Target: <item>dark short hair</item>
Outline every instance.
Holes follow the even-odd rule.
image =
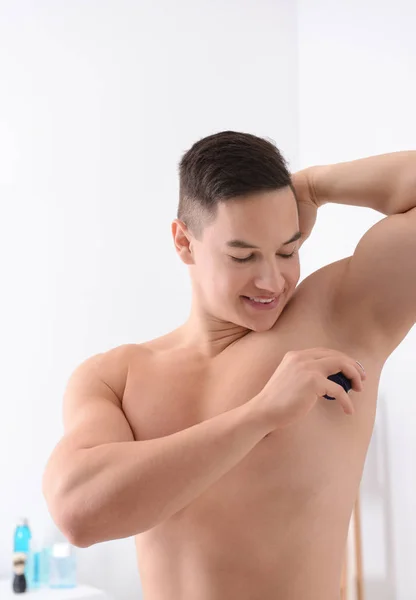
[[[177,217],[182,220],[196,237],[200,237],[204,226],[215,218],[219,202],[223,202],[227,199],[246,196],[257,192],[280,189],[291,185],[291,177],[285,160],[278,148],[271,142],[251,134],[231,131],[224,131],[200,139],[184,154],[179,164],[179,202]]]

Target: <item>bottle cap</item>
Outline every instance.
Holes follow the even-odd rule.
[[[17,521],[17,526],[28,526],[28,519],[25,517],[20,517]]]
[[[71,545],[68,543],[55,543],[52,547],[51,553],[53,557],[61,558],[65,558],[71,555]]]

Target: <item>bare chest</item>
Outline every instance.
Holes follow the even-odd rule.
[[[234,581],[240,581],[242,572],[246,574],[246,589],[238,595],[249,598],[258,591],[260,583],[267,589],[282,590],[272,597],[287,597],[297,575],[295,567],[300,561],[304,568],[297,597],[304,597],[311,585],[322,592],[321,597],[334,597],[339,580],[348,523],[357,493],[375,416],[379,369],[371,357],[358,348],[347,348],[337,343],[319,321],[299,315],[296,321],[287,320],[277,334],[242,339],[209,370],[200,369],[193,362],[169,358],[148,369],[144,379],[131,379],[125,398],[125,409],[137,440],[169,435],[234,408],[248,401],[261,390],[288,351],[321,346],[333,348],[349,353],[365,365],[368,375],[366,390],[354,399],[357,411],[353,418],[345,415],[336,401],[321,399],[307,415],[289,428],[273,432],[259,442],[245,458],[186,507],[158,527],[138,537],[136,541],[143,582],[153,589],[160,587],[157,574],[175,571],[183,589],[189,582],[189,571],[196,573],[198,594],[191,593],[188,597],[204,597],[203,589],[209,590],[209,597],[223,597],[229,583],[224,573],[235,573]],[[324,568],[327,575],[325,581],[318,575]],[[213,587],[222,591],[216,595],[212,592]],[[236,596],[233,582],[233,592],[226,597]]]
[[[322,346],[339,350],[360,361],[366,367],[367,379],[364,393],[350,393],[357,411],[353,417],[346,416],[336,401],[320,399],[308,415],[287,429],[274,431],[257,444],[245,458],[184,509],[159,526],[136,539],[143,584],[153,590],[162,586],[159,574],[175,572],[182,588],[189,583],[189,572],[195,572],[197,583],[189,597],[204,597],[204,589],[209,590],[209,598],[237,596],[234,583],[246,574],[240,597],[252,597],[259,592],[260,583],[268,590],[282,590],[275,597],[288,597],[287,590],[293,591],[294,580],[298,581],[299,591],[294,597],[303,597],[312,586],[321,591],[320,597],[334,597],[338,586],[348,524],[356,496],[373,427],[382,362],[359,343],[344,342],[338,329],[324,318],[326,307],[306,301],[297,303],[281,317],[273,331],[246,336],[215,358],[207,368],[184,351],[165,351],[158,353],[144,366],[131,364],[123,401],[123,407],[137,441],[170,435],[246,403],[261,391],[288,351]],[[227,572],[234,574],[231,594],[223,594],[228,584],[224,579]],[[164,585],[171,589],[173,579],[166,576]],[[298,576],[297,564],[302,564],[302,577]],[[216,584],[220,591],[216,596],[212,590]],[[319,574],[325,570],[325,581]]]
[[[347,347],[336,337],[336,331],[329,331],[319,316],[298,310],[284,319],[277,330],[244,338],[213,360],[209,367],[193,360],[191,355],[181,351],[161,353],[143,369],[139,365],[130,369],[123,402],[123,407],[137,441],[167,436],[237,407],[248,401],[261,391],[288,351],[322,346],[339,350],[348,354],[365,365],[368,377],[365,391],[359,394],[351,392],[357,412],[353,418],[346,416],[336,401],[320,400],[306,417],[287,430],[273,432],[255,448],[235,472],[242,476],[245,468],[256,474],[262,487],[269,489],[268,482],[286,487],[288,478],[295,467],[299,486],[319,485],[319,469],[324,479],[330,470],[338,467],[337,460],[347,451],[350,462],[356,454],[358,466],[367,448],[374,422],[378,385],[381,370],[380,366],[369,353],[358,347]],[[313,457],[316,463],[315,472],[310,471]]]

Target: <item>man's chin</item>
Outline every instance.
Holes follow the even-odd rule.
[[[235,324],[250,330],[251,331],[259,333],[265,332],[271,330],[275,325],[281,313],[275,314],[272,319],[271,315],[266,319],[262,319],[238,318],[235,319]]]
[[[268,331],[270,331],[274,327],[277,320],[277,318],[273,323],[265,324],[267,323],[261,324],[263,325],[257,324],[252,326],[251,329],[253,331],[257,333],[262,333]]]
[[[245,330],[261,333],[271,330],[275,325],[282,311],[278,311],[274,310],[273,312],[266,316],[265,312],[257,317],[245,314],[240,311],[230,312],[226,314],[219,315],[217,312],[217,319],[225,323],[230,323]],[[215,312],[211,313],[215,315]]]

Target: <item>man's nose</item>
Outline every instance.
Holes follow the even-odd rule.
[[[272,265],[268,264],[263,264],[261,270],[257,274],[255,278],[255,284],[257,288],[264,290],[268,292],[279,294],[284,288],[285,281],[283,276],[277,264]]]

